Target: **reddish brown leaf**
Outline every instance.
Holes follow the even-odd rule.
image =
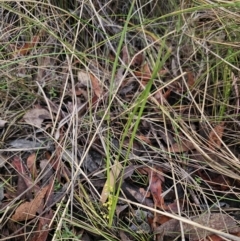
[[[16,195],[19,196],[20,196],[20,194],[22,199],[28,198],[26,199],[31,199],[32,197],[32,195],[31,190],[27,191],[26,191],[28,188],[25,182],[23,177],[22,177],[20,173],[17,173],[18,178],[17,183],[17,191]]]
[[[158,72],[160,76],[163,76],[167,74],[168,73],[170,72],[166,69],[160,69],[162,70],[158,70],[160,71]]]
[[[144,55],[142,53],[138,53],[137,56],[136,54],[132,62],[132,66],[136,67],[140,67],[142,64],[144,60]]]
[[[25,166],[22,162],[18,156],[15,156],[12,162],[12,164],[17,171],[18,172],[24,176],[26,175],[27,171]]]
[[[49,212],[40,217],[39,220],[37,229],[36,234],[32,237],[31,241],[43,241],[47,240],[48,234],[50,230],[49,227],[50,222],[53,217],[53,213],[51,209]]]
[[[224,129],[225,128],[224,125],[226,123],[222,122],[220,124],[215,126],[215,127],[209,134],[209,148],[214,149],[218,148],[217,149],[221,147],[221,140],[223,135]]]
[[[14,214],[11,218],[14,221],[22,221],[32,219],[36,216],[37,213],[41,213],[43,208],[44,200],[45,195],[49,187],[47,186],[37,193],[35,197],[32,201],[23,203],[17,208]]]
[[[33,36],[32,41],[24,44],[21,48],[17,48],[17,53],[20,55],[25,55],[29,53],[39,41],[40,36]]]
[[[33,180],[29,177],[27,168],[26,167],[20,159],[19,157],[15,156],[12,162],[12,164],[16,170],[17,172],[23,179],[28,189],[29,188],[32,188],[36,191],[34,192],[38,192],[40,189],[38,185],[33,183]]]
[[[184,152],[195,149],[195,147],[192,142],[189,141],[185,139],[180,142],[182,143],[174,143],[169,149],[170,152],[173,153],[177,153]]]
[[[151,73],[150,67],[149,67],[148,63],[146,63],[142,66],[141,71],[135,71],[134,73],[138,78],[139,76],[140,80],[144,86],[146,86],[150,79],[152,74]]]
[[[194,75],[193,73],[189,71],[188,73],[187,71],[187,83],[188,87],[192,87],[193,86],[195,82]]]
[[[101,86],[100,84],[100,80],[94,75],[90,73],[90,77],[93,91],[98,98],[101,96],[102,96],[103,91]]]
[[[199,176],[200,177],[207,183],[212,187],[216,187],[215,188],[220,190],[225,191],[229,190],[230,185],[229,184],[229,178],[221,174],[213,173],[215,174],[208,172],[206,174],[206,172],[202,170],[198,170],[197,172]]]
[[[161,214],[157,214],[155,219],[155,223],[156,222],[159,224],[163,224],[167,222],[173,218],[171,218],[169,217]]]
[[[153,207],[154,206],[152,200],[152,199],[147,198],[144,193],[144,195],[143,196],[142,192],[135,189],[131,187],[129,187],[125,184],[126,185],[125,189],[132,195],[133,198],[134,196],[134,199],[141,203],[142,203],[147,206],[149,207]]]
[[[151,144],[151,140],[147,137],[141,134],[140,135],[136,135],[138,139],[148,144]]]
[[[164,200],[162,196],[161,197],[162,191],[162,182],[164,182],[164,178],[162,174],[162,170],[160,168],[156,167],[155,169],[150,169],[152,168],[144,167],[146,168],[142,168],[138,169],[139,172],[144,174],[148,174],[149,180],[149,186],[154,202],[157,207],[161,208],[165,208]]]
[[[214,234],[207,237],[207,239],[209,241],[222,241],[227,240],[220,237],[217,235]],[[202,241],[206,241],[203,239],[199,240]]]
[[[27,158],[27,166],[33,178],[34,179],[37,175],[37,171],[36,166],[35,162],[36,164],[36,155],[37,154],[33,153]]]
[[[164,93],[162,93],[162,89],[160,89],[155,93],[154,97],[158,102],[159,104],[163,104],[163,100],[166,100],[169,96],[171,93],[171,89],[169,89]]]
[[[225,232],[232,233],[236,233],[239,228],[236,223],[236,222],[233,218],[226,214],[218,213],[214,213],[210,214],[206,213],[199,216],[194,216],[190,218],[192,221],[204,226],[215,229],[216,230],[224,230]],[[181,235],[181,230],[180,226],[179,221],[175,219],[172,219],[161,225],[155,229],[155,234],[159,234],[163,237],[166,236],[170,237],[174,239],[180,235]],[[186,223],[182,223],[184,232],[187,237],[188,237],[189,241],[195,241],[206,237],[213,234],[213,233],[207,230],[205,230],[201,228],[197,228],[194,226],[190,224]]]

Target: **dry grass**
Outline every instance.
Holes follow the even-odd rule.
[[[1,18],[0,33],[0,114],[0,169],[1,229],[0,240],[58,240],[62,239],[101,240],[160,240],[155,231],[161,228],[163,216],[181,220],[177,236],[187,237],[184,223],[194,225],[231,240],[238,240],[237,234],[220,222],[220,228],[208,227],[208,223],[194,221],[191,217],[207,213],[220,213],[230,216],[238,224],[240,176],[239,147],[239,39],[240,35],[238,1],[231,2],[207,1],[196,2],[184,0],[179,2],[172,0],[163,6],[157,2],[134,1],[128,4],[119,0],[116,4],[112,1],[105,4],[91,1],[73,1],[68,6],[64,2],[26,1],[18,2],[0,1]],[[22,203],[33,204],[40,195],[44,196],[38,203],[33,218],[14,216]],[[47,195],[41,192],[48,186]],[[158,186],[152,186],[155,180]]]

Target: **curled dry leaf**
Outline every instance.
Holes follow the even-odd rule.
[[[41,213],[43,209],[44,199],[46,193],[49,187],[47,186],[45,187],[37,193],[35,197],[32,201],[23,203],[17,208],[14,214],[11,219],[14,221],[21,221],[33,219],[36,215],[37,213]]]
[[[27,123],[34,126],[41,128],[41,126],[42,122],[46,119],[51,119],[50,113],[45,109],[43,108],[36,108],[34,109],[28,110],[23,117],[23,118],[25,121]]]
[[[102,95],[103,91],[101,86],[100,85],[100,80],[94,75],[90,73],[90,77],[91,81],[92,89],[95,94],[98,98]]]
[[[226,123],[222,122],[220,124],[215,126],[215,127],[209,134],[209,148],[213,149],[220,148],[221,146],[222,141],[221,140],[223,135],[224,129],[225,128],[224,125]]]

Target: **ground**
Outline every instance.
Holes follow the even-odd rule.
[[[240,1],[169,1],[164,5],[159,1],[149,3],[144,1],[118,2],[71,1],[68,5],[61,1],[34,1],[12,2],[1,1],[0,69],[1,73],[0,86],[0,217],[1,227],[0,240],[28,240],[33,241],[56,240],[119,240],[123,241],[154,240],[187,240],[192,241],[209,240],[239,240],[240,150],[239,133],[240,81],[239,77]]]

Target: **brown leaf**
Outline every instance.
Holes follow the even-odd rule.
[[[223,141],[221,141],[223,134],[225,126],[224,128],[224,126],[225,122],[221,122],[220,124],[215,126],[215,127],[209,134],[209,148],[214,149],[218,148],[217,149],[221,147],[221,142]]]
[[[220,237],[217,235],[214,234],[207,237],[207,239],[209,241],[222,241],[227,240]],[[202,239],[201,239],[201,241],[206,241]]]
[[[47,240],[48,234],[50,230],[49,227],[50,222],[53,217],[53,213],[51,209],[49,212],[40,217],[39,220],[38,224],[37,231],[30,241],[43,241]]]
[[[192,87],[194,85],[195,81],[193,72],[189,72],[191,71],[187,72],[187,83],[188,87]]]
[[[141,135],[136,135],[137,138],[142,141],[148,144],[151,144],[151,140],[147,137],[145,135],[139,134]]]
[[[32,188],[33,188],[35,192],[38,192],[40,188],[39,187],[38,185],[33,183],[33,180],[29,177],[27,168],[18,156],[15,156],[12,162],[13,167],[14,167],[18,174],[20,178],[18,181],[20,182],[22,180],[19,180],[22,179],[26,185],[27,188],[30,188],[29,192]],[[21,186],[21,190],[23,187]],[[22,185],[23,184],[19,184],[21,185]]]
[[[134,73],[138,78],[139,76],[140,80],[145,87],[151,78],[151,71],[149,66],[148,63],[146,63],[142,66],[141,71],[134,71]]]
[[[184,152],[195,149],[195,147],[192,142],[186,139],[180,141],[182,142],[180,143],[177,142],[172,145],[169,149],[170,152],[173,153],[177,153]]]
[[[17,156],[16,155],[13,159],[12,164],[17,171],[17,173],[18,171],[21,175],[26,176],[27,170],[25,166],[22,162],[20,158]]]
[[[42,108],[34,108],[36,109],[31,109],[27,111],[23,117],[23,118],[25,121],[27,123],[34,126],[41,128],[41,126],[42,122],[46,119],[51,119],[51,117],[49,113],[46,109]]]
[[[234,219],[228,215],[220,213],[215,213],[211,214],[206,213],[199,216],[195,216],[191,217],[192,221],[204,226],[217,230],[223,230],[229,233],[236,233],[239,228],[238,227]],[[173,238],[175,238],[181,235],[181,230],[179,221],[175,219],[172,219],[163,224],[155,229],[155,233],[163,236],[167,236]],[[207,230],[205,230],[201,228],[197,228],[187,223],[183,223],[183,227],[184,233],[189,240],[190,241],[195,241],[197,240],[206,238],[208,236],[213,234],[213,233]]]
[[[139,172],[145,174],[147,173],[149,178],[149,186],[154,202],[157,207],[161,208],[165,208],[164,200],[162,196],[161,197],[162,191],[162,182],[164,182],[164,176],[162,175],[162,171],[160,168],[156,167],[153,169],[146,167],[144,168],[142,168],[138,169]]]
[[[221,174],[215,173],[213,173],[202,169],[197,171],[198,176],[202,178],[204,181],[204,182],[208,183],[208,185],[215,188],[216,189],[220,190],[225,191],[229,190],[230,186],[230,181],[228,177]]]
[[[140,53],[136,54],[132,62],[132,66],[136,67],[140,67],[142,64],[144,60],[144,56],[143,53]]]
[[[137,189],[130,185],[129,185],[125,182],[123,185],[124,192],[127,191],[129,197],[131,194],[132,198],[133,198],[138,201],[138,202],[143,204],[149,207],[154,207],[154,205],[152,199],[147,198],[146,196],[142,194],[142,191],[137,190]]]
[[[125,65],[128,65],[130,60],[130,59],[127,46],[125,45],[122,49],[122,60]]]
[[[27,166],[33,178],[35,178],[37,176],[36,161],[36,155],[37,154],[33,153],[27,158]]]
[[[100,80],[94,75],[90,73],[90,77],[93,91],[98,98],[102,95],[103,91],[101,86],[100,85]]]
[[[39,41],[40,36],[33,36],[32,41],[24,44],[23,46],[17,49],[17,54],[21,55],[25,55],[29,53]]]
[[[35,197],[32,201],[23,203],[16,209],[15,214],[10,218],[14,221],[21,221],[33,219],[36,216],[37,212],[40,213],[42,212],[44,202],[44,198],[47,191],[49,187],[47,186],[46,186],[38,193],[37,193]]]

